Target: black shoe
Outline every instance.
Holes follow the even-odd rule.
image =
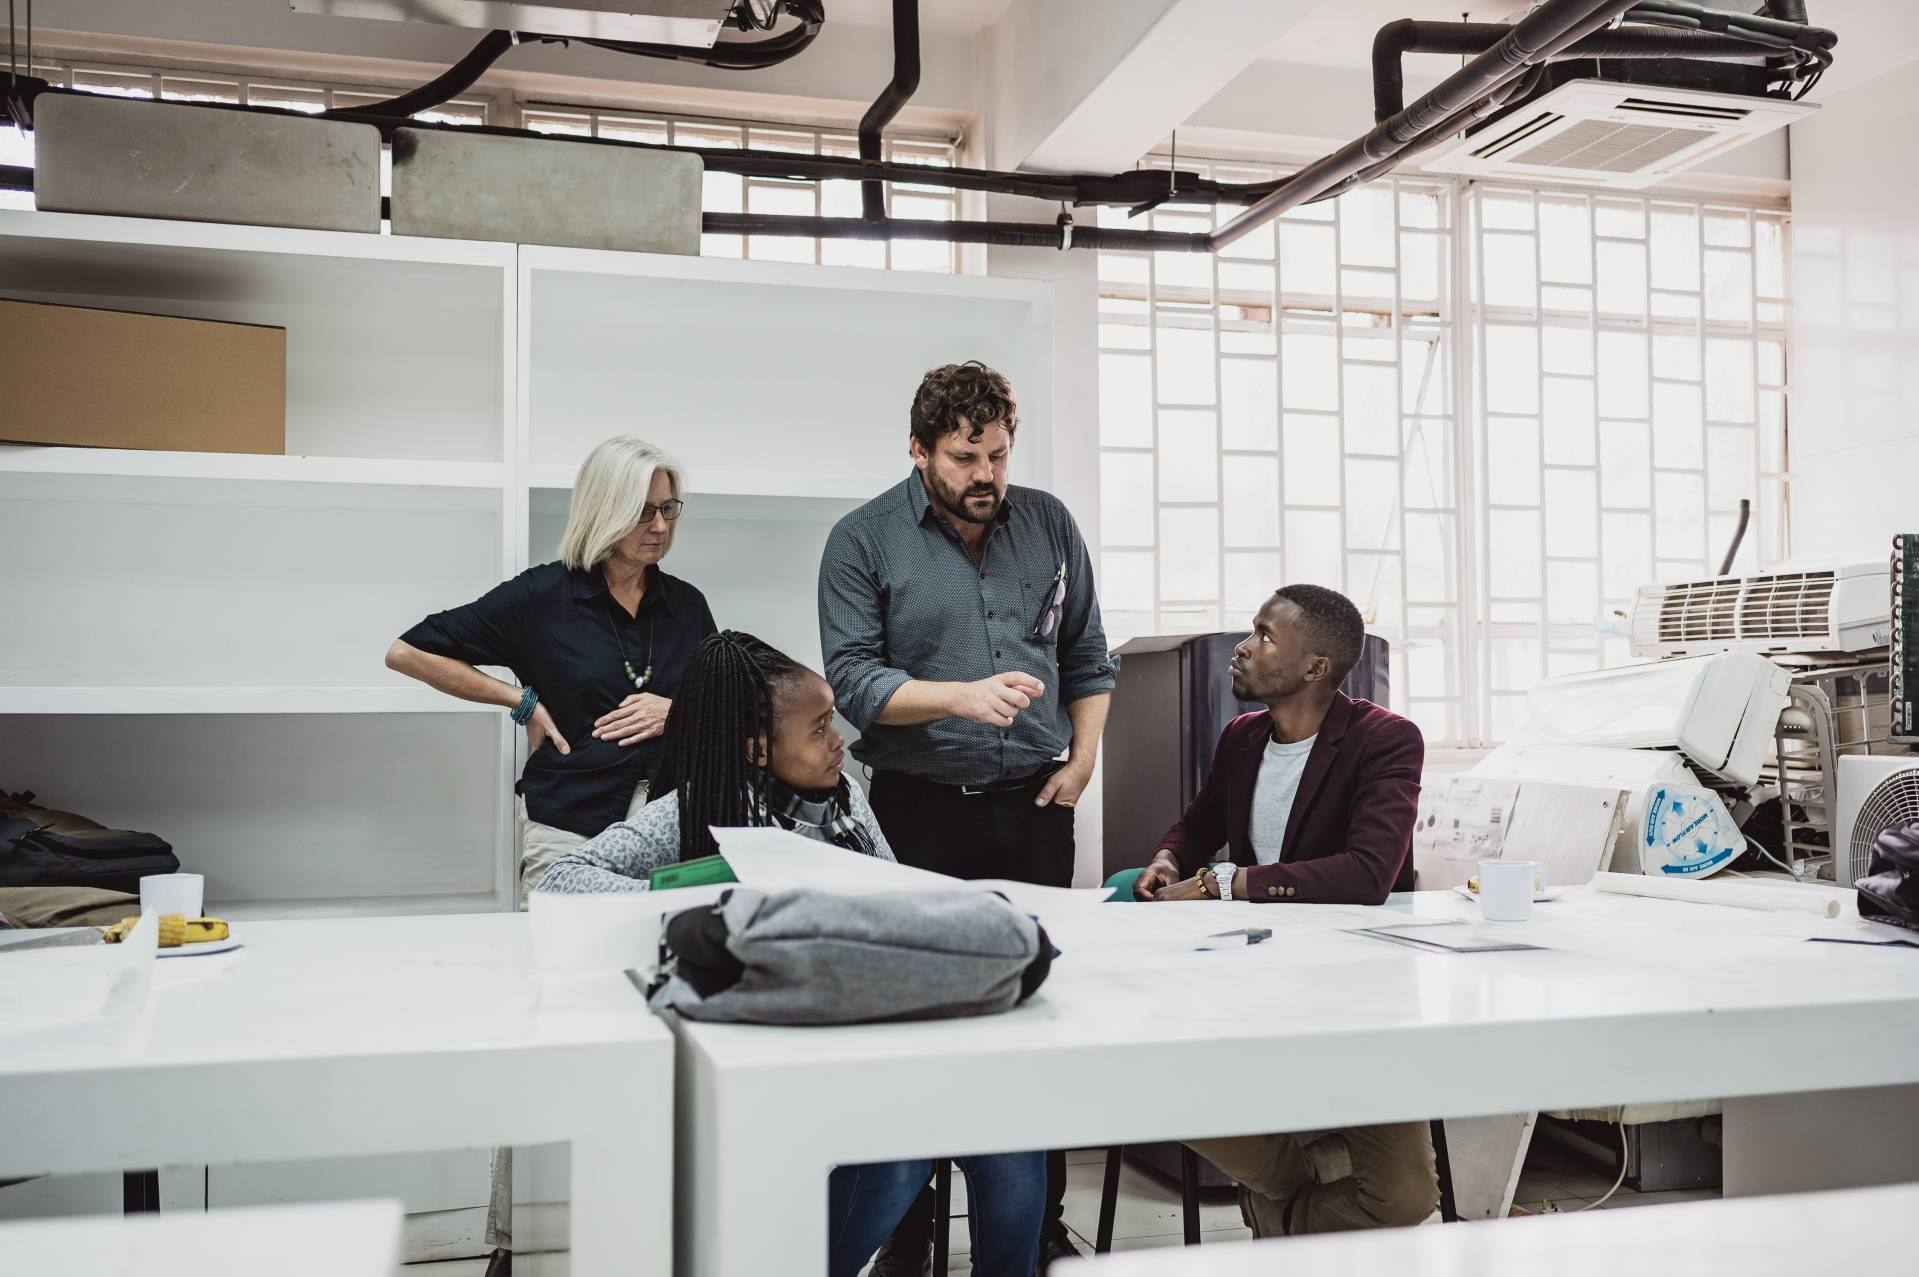
[[[895,1238],[889,1240],[875,1256],[868,1277],[925,1277],[930,1272],[932,1248],[931,1240],[907,1243]]]
[[[1079,1257],[1081,1253],[1074,1244],[1069,1230],[1061,1220],[1052,1220],[1043,1227],[1040,1238],[1038,1271],[1043,1275],[1054,1261],[1069,1257]]]

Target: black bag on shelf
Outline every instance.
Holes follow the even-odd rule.
[[[106,828],[78,814],[33,805],[34,793],[10,794],[0,790],[0,887],[92,887],[137,894],[141,876],[177,872],[181,866],[169,843],[154,834]]]

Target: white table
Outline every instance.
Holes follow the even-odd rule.
[[[270,1274],[274,1277],[393,1277],[401,1262],[402,1217],[398,1202],[387,1200],[127,1216],[81,1216],[0,1224],[0,1252],[11,1272],[42,1275],[85,1274],[89,1277],[205,1277],[209,1274]]]
[[[576,1274],[661,1273],[670,1267],[673,1043],[635,989],[617,972],[541,984],[534,972],[527,917],[522,913],[235,924],[243,946],[229,953],[158,959],[145,1010],[98,1015],[112,946],[0,955],[0,1177],[565,1143],[570,1145],[571,1260]]]
[[[1355,1274],[1420,1274],[1426,1277],[1513,1277],[1618,1277],[1622,1274],[1683,1274],[1687,1277],[1799,1277],[1811,1273],[1877,1274],[1909,1271],[1919,1240],[1919,1186],[1903,1186],[1688,1203],[1618,1210],[1205,1246],[1196,1252],[1174,1246],[1062,1263],[1051,1272],[1057,1277],[1265,1277],[1282,1271],[1290,1277],[1351,1277]]]
[[[1550,951],[1472,955],[1428,954],[1323,927],[1360,924],[1369,911],[1251,904],[1106,905],[1046,919],[1063,954],[1037,997],[1010,1014],[982,1019],[825,1029],[679,1023],[678,1272],[708,1277],[757,1272],[820,1272],[825,1264],[826,1174],[835,1165],[914,1157],[1156,1141],[1659,1100],[1783,1095],[1809,1088],[1903,1087],[1875,1098],[1919,1114],[1919,952],[1802,942],[1813,930],[1866,924],[1620,897],[1578,888],[1515,930]],[[1275,927],[1274,939],[1250,950],[1191,952],[1191,936],[1248,924]],[[1449,893],[1419,893],[1376,913],[1473,917],[1477,907]],[[1881,1124],[1855,1137],[1911,1147],[1910,1133]],[[1727,1106],[1728,1191],[1735,1192],[1735,1113]]]

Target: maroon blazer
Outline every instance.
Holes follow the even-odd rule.
[[[1380,904],[1392,890],[1413,890],[1415,877],[1411,851],[1423,762],[1423,737],[1414,723],[1379,706],[1335,692],[1334,702],[1321,725],[1306,764],[1288,822],[1279,862],[1259,866],[1249,838],[1252,801],[1272,721],[1264,711],[1238,716],[1223,729],[1205,785],[1158,845],[1175,853],[1183,874],[1194,873],[1224,845],[1242,870],[1233,883],[1233,896],[1259,902]]]

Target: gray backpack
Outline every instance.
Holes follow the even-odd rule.
[[[648,998],[654,1010],[671,1009],[687,1019],[789,1025],[827,1025],[984,1015],[1008,1010],[1029,996],[1045,978],[1055,952],[1039,924],[998,895],[969,890],[849,896],[802,889],[766,892],[740,887],[715,903],[670,918],[663,935],[661,968]]]

